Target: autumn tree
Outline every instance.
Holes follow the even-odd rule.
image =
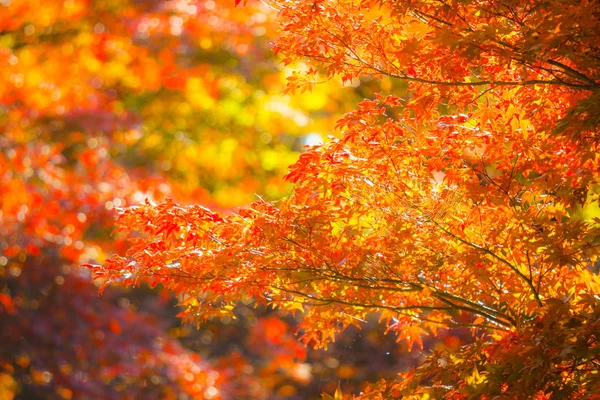
[[[291,195],[276,202],[258,201],[234,213],[221,215],[199,205],[184,207],[170,201],[157,205],[149,203],[120,210],[118,228],[134,234],[127,257],[115,256],[93,272],[108,283],[135,285],[144,280],[160,284],[180,294],[183,320],[194,322],[231,315],[237,304],[257,302],[303,316],[299,339],[313,346],[327,346],[339,332],[375,313],[398,339],[421,347],[422,335],[435,335],[440,328],[470,327],[479,339],[460,350],[433,352],[421,367],[398,380],[375,383],[361,398],[390,398],[430,394],[437,398],[590,398],[600,391],[598,343],[600,280],[595,271],[600,241],[598,129],[600,122],[600,40],[600,4],[596,2],[517,0],[456,1],[422,0],[406,2],[381,0],[287,1],[268,2],[278,11],[279,37],[273,47],[286,64],[305,63],[288,80],[289,90],[306,89],[335,76],[343,81],[380,80],[381,92],[338,120],[332,141],[306,150],[285,177],[295,185]],[[391,93],[383,82],[400,82]]]

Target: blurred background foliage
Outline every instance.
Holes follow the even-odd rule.
[[[337,387],[360,391],[360,382],[392,376],[417,360],[391,337],[383,335],[373,320],[362,330],[351,331],[327,352],[306,349],[295,341],[295,318],[278,316],[277,312],[240,305],[235,318],[196,327],[183,326],[173,317],[175,301],[168,293],[145,287],[130,292],[111,288],[100,298],[88,272],[79,268],[80,263],[101,262],[113,252],[124,252],[127,244],[111,230],[115,209],[147,200],[158,202],[170,197],[181,203],[201,204],[224,211],[254,201],[257,194],[271,201],[287,194],[290,186],[281,179],[305,146],[325,139],[336,119],[364,97],[373,94],[368,81],[344,85],[331,79],[316,86],[312,92],[289,94],[284,89],[291,68],[279,65],[268,44],[276,35],[275,12],[260,2],[237,8],[230,2],[207,0],[65,0],[4,0],[0,8],[0,267],[0,399],[241,399],[314,398]],[[458,346],[461,340],[450,334],[435,346]]]

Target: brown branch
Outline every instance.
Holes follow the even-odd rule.
[[[504,327],[510,327],[511,323],[505,321],[485,312],[467,307],[454,304],[449,300],[438,299],[449,305],[450,306],[436,306],[418,305],[397,307],[381,304],[357,303],[334,298],[321,298],[299,291],[283,287],[273,285],[269,285],[269,287],[280,291],[297,295],[307,298],[318,303],[312,304],[316,306],[322,306],[333,303],[366,309],[385,309],[391,311],[398,312],[415,310],[430,311],[444,311],[461,310],[469,312],[476,315],[479,315]],[[414,318],[423,319],[416,315],[410,315]]]
[[[549,58],[546,62],[549,64],[556,66],[564,70],[565,71],[569,72],[569,75],[576,77],[585,81],[593,85],[594,86],[599,86],[598,82],[595,81],[589,77],[582,73],[566,65],[554,60],[550,59]]]
[[[524,281],[525,281],[534,295],[536,301],[540,307],[543,305],[538,292],[533,284],[532,280],[528,279],[517,267],[512,264],[507,260],[497,255],[497,254],[486,248],[470,242],[451,232],[436,221],[429,218],[427,219],[448,235],[466,245],[484,253],[489,255],[502,263],[506,265],[514,272]]]

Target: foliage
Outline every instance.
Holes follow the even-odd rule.
[[[16,383],[12,390],[0,392],[7,397],[10,392],[18,393],[19,398],[140,398],[156,398],[175,399],[179,395],[201,396],[217,390],[219,374],[197,355],[185,349],[165,332],[163,323],[159,323],[154,313],[133,311],[125,297],[119,298],[113,293],[103,301],[96,301],[94,287],[86,276],[78,277],[71,273],[63,260],[47,256],[21,264],[24,270],[17,276],[3,277],[3,285],[10,295],[4,294],[2,325],[3,346],[0,355],[3,373]],[[16,263],[11,263],[12,274],[17,271]]]
[[[288,192],[281,176],[289,163],[295,161],[298,153],[289,145],[297,140],[299,125],[312,131],[319,127],[309,116],[297,110],[289,97],[284,97],[272,83],[282,79],[280,71],[269,56],[266,43],[257,40],[272,30],[266,7],[241,10],[209,1],[160,4],[153,2],[104,2],[89,4],[85,1],[77,1],[64,6],[59,2],[38,15],[35,2],[12,1],[3,11],[3,21],[8,21],[2,33],[0,56],[7,66],[0,75],[3,86],[0,98],[3,104],[15,106],[6,108],[7,134],[21,142],[41,133],[44,140],[55,140],[75,130],[87,139],[107,135],[120,144],[111,148],[111,156],[118,157],[129,168],[142,168],[166,175],[177,181],[174,194],[191,196],[194,188],[204,187],[193,194],[204,202],[215,205],[239,205],[254,200],[252,190],[278,197]],[[34,127],[35,120],[45,122],[48,126]],[[22,13],[31,13],[27,21],[19,17]],[[256,85],[274,89],[258,91]]]
[[[108,233],[110,220],[108,205],[134,195],[150,182],[134,182],[107,157],[100,156],[105,147],[84,150],[84,155],[76,160],[66,158],[62,145],[34,140],[24,144],[16,143],[5,137],[0,155],[2,170],[0,184],[5,194],[0,204],[2,213],[0,272],[0,334],[4,344],[0,353],[0,366],[3,375],[15,384],[0,391],[4,397],[16,393],[25,398],[138,397],[172,398],[182,393],[194,394],[202,393],[216,383],[216,376],[206,363],[167,335],[162,324],[149,313],[137,313],[128,307],[129,301],[114,293],[100,302],[93,294],[95,287],[89,277],[73,267],[83,260],[98,259],[101,250],[92,238]],[[98,157],[92,165],[85,165],[89,157]],[[78,142],[64,143],[77,148]]]
[[[121,230],[135,233],[127,257],[115,256],[102,265],[92,266],[98,278],[131,286],[147,279],[179,293],[185,321],[204,321],[212,317],[230,316],[237,302],[260,302],[291,313],[302,313],[301,340],[315,346],[327,346],[339,332],[365,319],[368,313],[378,312],[388,329],[410,345],[421,347],[423,334],[436,335],[440,328],[468,326],[480,337],[472,345],[447,353],[434,353],[420,368],[400,381],[385,381],[364,392],[363,398],[387,398],[435,393],[436,398],[513,397],[526,393],[537,398],[587,398],[598,391],[597,326],[599,279],[595,271],[600,237],[598,136],[600,79],[597,32],[600,28],[600,8],[597,2],[517,0],[503,1],[327,1],[281,0],[272,4],[278,11],[280,29],[275,48],[285,63],[305,62],[308,67],[289,76],[289,90],[310,88],[317,81],[337,77],[349,83],[361,78],[381,79],[381,92],[337,121],[338,138],[307,150],[285,176],[295,186],[291,195],[275,203],[260,200],[234,214],[221,215],[199,205],[184,207],[170,201],[157,205],[149,203],[121,210],[117,221]],[[384,81],[403,81],[403,92],[385,93]]]

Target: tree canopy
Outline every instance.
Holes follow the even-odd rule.
[[[118,227],[134,235],[128,253],[92,267],[97,278],[132,286],[146,280],[166,287],[180,294],[183,320],[196,322],[231,315],[236,304],[256,302],[303,315],[299,333],[302,342],[324,347],[348,326],[359,324],[374,311],[398,339],[422,347],[422,336],[448,327],[471,327],[479,339],[457,351],[433,352],[421,367],[397,380],[377,382],[358,397],[383,398],[428,394],[449,398],[478,397],[589,398],[600,391],[597,338],[600,312],[597,264],[600,236],[598,129],[600,122],[600,3],[593,1],[460,1],[282,0],[267,3],[277,10],[279,29],[274,48],[286,65],[304,64],[287,79],[289,90],[306,90],[332,77],[346,82],[375,81],[380,90],[338,121],[331,140],[304,152],[285,177],[293,186],[292,194],[276,202],[260,200],[234,213],[217,214],[201,205],[181,206],[171,201],[156,205],[151,202],[119,210]],[[390,89],[386,82],[400,82]]]

